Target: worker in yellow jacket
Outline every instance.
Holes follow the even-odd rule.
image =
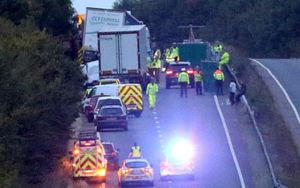
[[[183,68],[182,67],[181,72],[178,76],[178,82],[181,88],[180,95],[181,99],[183,97],[183,93],[184,93],[186,98],[187,98],[187,88],[190,83],[189,77],[188,73],[187,73],[185,68]]]
[[[148,96],[149,103],[150,107],[150,109],[154,109],[154,108],[156,104],[156,95],[158,91],[158,85],[156,84],[154,79],[152,79],[150,83],[147,86],[146,93]]]

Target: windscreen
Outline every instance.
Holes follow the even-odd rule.
[[[104,100],[100,100],[97,107],[99,109],[101,109],[101,107],[106,106],[111,106],[113,105],[122,106],[121,101],[118,99],[108,99]]]
[[[122,115],[123,113],[121,109],[119,108],[105,108],[101,110],[101,115],[115,116]]]
[[[149,165],[145,162],[141,161],[135,161],[133,162],[128,162],[124,165],[128,168],[144,168],[148,166]]]

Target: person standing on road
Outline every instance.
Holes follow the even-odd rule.
[[[147,85],[146,93],[148,96],[149,103],[150,107],[150,109],[154,109],[154,108],[156,104],[156,94],[158,91],[158,86],[155,82],[153,78],[151,81],[152,82]]]
[[[131,150],[129,156],[130,157],[134,157],[132,158],[138,157],[142,157],[141,150],[140,146],[137,145],[137,143],[133,143],[135,144],[131,147]]]
[[[230,90],[229,94],[229,98],[231,105],[234,105],[235,103],[235,98],[237,87],[236,89],[236,84],[234,80],[231,80],[231,81],[229,85],[229,90]]]
[[[223,95],[223,89],[224,75],[223,71],[219,68],[217,68],[214,73],[213,75],[215,79],[216,85],[216,94],[219,95]]]
[[[202,72],[198,69],[200,68],[196,68],[196,71],[194,75],[195,87],[197,96],[198,95],[202,95],[202,82],[203,78],[202,77]]]
[[[178,82],[181,88],[180,95],[181,99],[183,97],[183,93],[184,93],[186,98],[187,98],[187,87],[190,83],[189,77],[188,73],[187,73],[185,68],[183,68],[182,67],[181,72],[178,76]]]
[[[240,81],[240,88],[237,95],[236,94],[235,100],[236,104],[240,103],[240,100],[241,96],[246,94],[246,85],[242,82],[244,81]]]
[[[158,56],[154,56],[154,60],[152,62],[152,67],[154,70],[154,76],[156,80],[156,83],[159,83],[160,79],[159,77],[161,66],[161,61]]]

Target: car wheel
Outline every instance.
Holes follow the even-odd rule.
[[[149,185],[152,187],[154,186],[154,182],[152,180],[152,183],[151,181]]]

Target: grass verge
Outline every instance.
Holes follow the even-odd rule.
[[[237,78],[243,80],[247,87],[247,91],[246,96],[248,101],[255,113],[255,117],[257,121],[259,128],[261,131],[269,153],[278,180],[285,185],[291,188],[295,188],[300,187],[300,158],[290,132],[282,116],[276,108],[272,95],[268,87],[254,67],[251,64],[249,59],[240,52],[233,48],[229,48],[231,56],[231,66],[235,71]]]

